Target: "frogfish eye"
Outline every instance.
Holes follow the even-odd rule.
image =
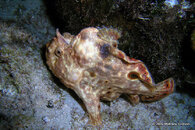
[[[58,47],[55,51],[55,55],[59,57],[60,56],[62,55],[62,50],[59,48]]]

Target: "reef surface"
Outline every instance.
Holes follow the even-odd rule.
[[[139,129],[143,128],[154,129],[193,129],[195,126],[195,100],[193,96],[185,91],[184,87],[193,90],[193,88],[187,85],[175,86],[180,89],[169,96],[157,102],[147,104],[141,103],[133,107],[123,96],[112,102],[101,102],[101,114],[103,122],[102,126],[97,127],[87,124],[88,118],[83,103],[74,92],[67,88],[56,78],[52,74],[47,67],[45,57],[45,46],[47,42],[55,36],[55,29],[58,27],[61,31],[65,31],[74,33],[86,26],[115,26],[120,23],[109,20],[105,25],[107,16],[103,16],[101,24],[97,24],[97,21],[92,20],[89,25],[87,19],[82,17],[84,25],[80,25],[77,31],[78,23],[70,24],[74,22],[68,21],[66,23],[61,19],[64,25],[54,20],[54,16],[49,12],[58,12],[56,8],[52,8],[48,11],[51,1],[48,2],[40,0],[33,1],[29,0],[18,1],[2,0],[0,3],[0,129],[75,129],[79,128],[88,129],[98,128],[105,129]],[[133,6],[132,11],[136,8],[138,13],[130,13],[128,17],[117,17],[122,21],[130,21],[129,16],[133,18],[129,24],[123,24],[118,29],[123,31],[123,35],[127,35],[127,39],[122,40],[121,49],[131,56],[140,59],[146,63],[150,70],[156,82],[164,78],[171,76],[170,73],[177,77],[176,69],[182,65],[182,59],[174,60],[167,59],[166,62],[162,62],[163,66],[168,66],[170,74],[158,74],[163,71],[159,68],[159,73],[155,71],[157,64],[161,64],[154,61],[150,63],[149,57],[141,57],[147,53],[149,53],[153,56],[159,54],[151,48],[151,52],[140,48],[147,46],[143,39],[155,42],[158,41],[164,42],[161,38],[166,39],[165,31],[170,31],[164,26],[162,30],[158,31],[160,25],[168,25],[176,30],[171,33],[176,37],[168,37],[167,42],[171,43],[171,40],[181,42],[185,35],[182,27],[171,26],[178,17],[168,17],[161,18],[158,13],[154,12],[156,16],[152,21],[160,22],[163,18],[171,24],[154,24],[156,28],[152,28],[153,24],[146,23],[147,19],[153,17],[146,11],[142,10],[145,4],[140,1]],[[123,7],[124,16],[128,16],[126,10],[131,3],[125,5],[126,0],[120,0],[122,5],[115,3],[109,11],[105,12],[98,10],[96,15],[103,13],[109,16],[114,11],[119,11]],[[181,9],[169,7],[172,10],[169,12],[175,12]],[[175,55],[180,54],[181,48],[179,44],[178,53],[172,55],[175,59]],[[164,54],[164,57],[170,56],[171,50]],[[137,55],[136,48],[144,54]],[[146,29],[151,29],[152,34],[143,28],[144,25]],[[178,83],[182,82],[182,78],[178,78]],[[73,2],[71,7],[78,7]],[[132,29],[131,31],[124,30],[123,28]],[[164,46],[158,46],[164,51]],[[109,5],[113,2],[106,1]],[[97,3],[97,5],[102,8],[101,4]],[[139,39],[140,45],[136,46],[138,42]],[[136,5],[140,4],[138,9]],[[159,35],[153,35],[154,32]],[[82,10],[83,13],[88,11]],[[172,43],[169,47],[174,46]],[[93,9],[95,4],[92,4]],[[161,67],[164,70],[168,69]],[[113,16],[114,20],[117,18]],[[114,22],[112,25],[110,21]],[[80,2],[86,2],[82,0]],[[137,14],[143,14],[142,16]],[[175,67],[171,65],[176,65]]]

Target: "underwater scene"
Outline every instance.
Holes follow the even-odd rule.
[[[100,130],[117,129],[123,129],[127,130],[136,129],[152,129],[150,130],[173,129],[191,130],[195,129],[195,13],[195,2],[191,0],[83,0],[0,0],[0,130],[25,129],[33,129],[37,130],[48,129],[56,130],[61,129],[67,130],[76,129],[96,129]]]

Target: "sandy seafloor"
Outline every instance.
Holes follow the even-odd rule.
[[[184,93],[179,93],[175,92],[169,96],[159,101],[147,104],[143,103],[133,106],[128,102],[122,98],[121,98],[109,103],[101,103],[101,114],[103,121],[102,126],[96,127],[87,124],[88,120],[88,116],[84,110],[82,102],[74,93],[63,86],[50,72],[45,64],[44,51],[44,45],[55,36],[55,30],[46,14],[46,8],[41,0],[19,0],[0,0],[0,47],[1,51],[0,70],[0,130],[7,129],[59,129],[140,129],[144,128],[149,129],[195,129],[195,99]]]

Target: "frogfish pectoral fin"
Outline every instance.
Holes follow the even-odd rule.
[[[150,97],[150,95],[144,95],[140,96],[142,101],[148,101],[148,102],[152,101],[156,101],[161,99],[167,96],[173,92],[174,90],[174,82],[173,78],[168,78],[170,79],[167,79],[155,85],[155,89],[152,93]]]

